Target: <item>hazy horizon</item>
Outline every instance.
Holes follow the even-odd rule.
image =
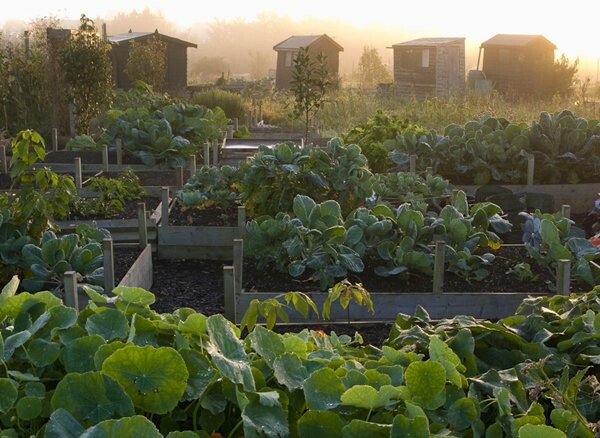
[[[202,4],[202,9],[195,11],[191,3],[178,0],[170,2],[168,9],[157,0],[138,0],[126,2],[111,0],[100,2],[60,0],[51,2],[15,2],[4,5],[0,19],[0,31],[16,33],[34,19],[49,16],[68,21],[74,26],[82,12],[97,22],[107,22],[109,35],[125,32],[131,28],[135,31],[153,31],[157,26],[161,33],[178,37],[198,44],[198,49],[189,49],[190,67],[202,57],[223,57],[229,66],[231,73],[247,73],[250,63],[259,61],[274,69],[276,56],[272,47],[288,36],[295,34],[328,34],[344,47],[345,51],[340,54],[340,73],[347,76],[355,70],[364,45],[376,48],[387,65],[392,63],[392,51],[386,48],[393,44],[421,37],[466,37],[466,70],[476,68],[479,44],[499,33],[542,34],[557,46],[556,59],[563,53],[572,61],[579,57],[579,76],[599,81],[600,47],[594,34],[594,13],[581,14],[581,8],[566,8],[558,13],[551,3],[539,5],[513,0],[505,0],[503,8],[485,10],[470,2],[459,0],[451,3],[433,0],[416,5],[390,4],[382,0],[371,0],[369,8],[334,0],[327,1],[307,0],[301,3],[281,0],[265,0],[254,2],[234,1]]]

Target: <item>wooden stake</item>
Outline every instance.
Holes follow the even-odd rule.
[[[238,206],[237,209],[237,215],[238,237],[242,240],[245,236],[246,222],[246,213],[245,206]]]
[[[233,125],[228,125],[227,128],[227,138],[233,138],[233,131],[234,133]]]
[[[300,144],[303,149],[304,147],[304,143],[305,145],[304,138],[303,136],[300,140]]]
[[[139,239],[139,245],[142,250],[147,247],[148,241],[147,228],[147,224],[146,207],[144,201],[137,204],[138,227]]]
[[[162,187],[162,191],[161,193],[162,197],[161,202],[161,212],[160,227],[167,227],[169,222],[169,187]]]
[[[6,151],[6,146],[4,145],[0,145],[0,149],[1,173],[4,174],[8,174],[8,167]]]
[[[565,218],[570,218],[571,216],[571,206],[568,204],[563,204],[561,207],[561,215]]]
[[[237,118],[234,119],[235,129],[236,131],[239,130],[239,119]]]
[[[75,184],[77,189],[82,189],[82,184],[83,180],[82,179],[82,175],[81,158],[79,157],[75,157],[74,159],[75,175]]]
[[[189,156],[189,166],[190,176],[194,175],[196,172],[197,171],[196,166],[196,156],[193,154]]]
[[[411,154],[409,158],[409,172],[414,174],[415,172],[416,174],[416,165],[417,155],[413,154]]]
[[[212,143],[212,165],[214,166],[218,166],[219,158],[219,145],[218,140],[214,139]]]
[[[54,152],[58,151],[58,132],[57,128],[52,128],[52,149]]]
[[[535,157],[532,153],[528,155],[527,176],[527,185],[533,185],[534,183],[535,160]]]
[[[109,172],[109,168],[108,149],[108,145],[104,144],[102,148],[102,167],[104,172]]]
[[[234,280],[235,276],[235,268],[232,266],[223,266],[224,286],[224,316],[232,322],[237,323],[236,318],[236,297]]]
[[[77,274],[75,271],[64,271],[64,285],[65,293],[63,299],[65,305],[73,308],[79,311],[78,293]]]
[[[119,137],[117,140],[116,138],[116,155],[117,165],[122,165],[123,163],[123,152],[122,141]]]
[[[558,261],[557,270],[557,282],[556,284],[557,294],[562,295],[569,295],[570,291],[570,260],[566,259],[562,259]]]
[[[234,289],[236,294],[241,293],[242,289],[243,262],[243,239],[233,239],[233,255],[234,277]]]
[[[106,294],[112,293],[115,286],[114,264],[113,243],[112,239],[108,238],[102,240],[102,245],[104,261],[104,279],[105,287],[104,289]]]
[[[183,167],[184,166],[176,166],[175,172],[176,174],[176,184],[178,188],[182,188],[184,184]]]
[[[433,293],[441,294],[443,292],[443,288],[445,268],[445,241],[439,240],[435,242],[434,262],[433,285]]]
[[[209,166],[210,166],[210,155],[209,157],[210,151],[210,143],[208,140],[204,145],[204,154],[203,152],[204,158],[204,165]]]

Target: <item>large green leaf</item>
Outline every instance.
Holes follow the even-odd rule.
[[[455,401],[448,410],[448,420],[452,425],[454,430],[461,431],[471,427],[479,417],[479,402],[477,399],[470,397],[464,397]]]
[[[378,390],[368,385],[354,385],[344,392],[341,397],[342,404],[370,410],[385,406],[390,400],[399,397],[401,392],[396,388],[390,385],[384,385]]]
[[[141,288],[135,287],[118,286],[113,290],[113,294],[119,296],[121,300],[127,303],[133,304],[141,306],[149,306],[155,302],[155,297],[152,293]]]
[[[405,381],[411,393],[412,400],[423,407],[431,409],[435,409],[443,404],[445,400],[444,394],[446,378],[446,373],[444,367],[439,363],[432,361],[414,362],[410,363],[405,372]]]
[[[272,367],[276,378],[279,383],[284,385],[291,391],[302,387],[304,381],[308,376],[308,372],[301,359],[294,353],[287,352],[274,360]]]
[[[182,398],[183,401],[196,400],[201,398],[213,380],[216,373],[212,365],[206,357],[198,351],[194,350],[185,349],[180,351],[180,352],[186,364],[189,375],[184,395]]]
[[[430,337],[429,351],[430,359],[443,365],[445,369],[447,380],[459,388],[463,386],[463,379],[459,371],[465,372],[465,368],[460,359],[452,349],[436,335]]]
[[[261,326],[256,326],[252,333],[250,335],[251,344],[253,349],[265,359],[270,366],[272,366],[275,359],[280,356],[285,352],[285,347],[278,334]]]
[[[129,328],[127,319],[123,313],[116,309],[106,308],[101,311],[93,315],[88,318],[85,325],[86,329],[90,335],[99,335],[107,341],[111,341],[115,339],[125,339],[129,333]]]
[[[37,367],[44,367],[51,364],[58,359],[61,349],[60,343],[51,342],[41,338],[38,338],[31,341],[27,349],[31,362]]]
[[[66,410],[76,419],[83,424],[91,425],[113,417],[130,416],[135,414],[132,401],[121,386],[116,381],[100,372],[69,373],[59,382],[50,402],[54,410],[62,408]]]
[[[343,427],[342,432],[344,438],[363,438],[367,437],[372,438],[389,438],[391,432],[392,426],[388,424],[381,424],[369,422],[361,420],[353,419],[351,422]]]
[[[39,397],[31,396],[26,396],[19,399],[15,407],[17,415],[21,420],[30,421],[36,418],[41,414],[42,410],[42,402]]]
[[[2,289],[0,293],[0,309],[5,301],[9,298],[15,295],[18,289],[19,285],[19,277],[15,274],[11,279]],[[0,322],[2,319],[0,316]]]
[[[215,365],[224,376],[236,384],[243,384],[245,391],[255,391],[255,384],[250,365],[244,349],[243,345],[236,335],[229,322],[221,315],[211,315],[207,320],[207,329],[209,334],[210,340],[206,348],[212,359]]]
[[[566,438],[567,436],[565,433],[553,427],[545,425],[539,425],[527,424],[519,429],[518,434],[518,438],[537,438],[541,437],[548,438]]]
[[[300,438],[314,438],[318,437],[337,438],[342,438],[342,430],[344,423],[338,414],[330,411],[308,410],[298,421],[298,429]]]
[[[244,407],[242,411],[242,417],[244,428],[245,436],[285,437],[289,436],[288,415],[287,410],[282,407],[279,393],[275,391],[267,393],[248,394],[248,402]]]
[[[84,432],[84,428],[81,425],[69,412],[61,408],[56,410],[50,415],[50,418],[46,426],[44,438],[78,438]]]
[[[10,379],[4,378],[0,378],[0,412],[5,413],[9,411],[12,407],[18,396],[17,387],[12,383]]]
[[[308,226],[309,222],[309,217],[316,205],[315,201],[310,198],[310,197],[302,195],[296,195],[293,202],[293,211],[296,217],[301,221],[303,225]]]
[[[133,401],[134,405],[139,408],[151,413],[163,414],[173,410],[183,395],[187,385],[188,373],[184,360],[177,351],[169,347],[156,348],[151,346],[142,347],[136,346],[127,346],[116,351],[103,362],[102,371],[114,379],[122,385]]]
[[[308,408],[318,410],[327,410],[335,408],[341,404],[341,396],[346,389],[340,378],[336,374],[334,370],[330,368],[321,368],[312,373],[303,383],[303,388]]]
[[[138,415],[116,420],[106,420],[86,430],[79,438],[138,438],[142,437],[147,438],[163,438],[163,436],[152,422],[144,416]]]
[[[66,372],[79,372],[96,371],[94,356],[99,347],[106,343],[104,339],[96,334],[92,336],[85,336],[78,338],[71,342],[66,344],[64,351],[63,360]]]
[[[413,418],[409,418],[401,414],[394,417],[390,438],[429,438],[430,436],[428,421],[427,417],[423,416],[417,416]]]

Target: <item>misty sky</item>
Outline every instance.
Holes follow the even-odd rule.
[[[148,8],[161,13],[166,18],[182,28],[193,28],[195,23],[205,23],[217,20],[231,20],[239,18],[249,21],[266,12],[301,20],[311,16],[349,22],[356,26],[377,26],[401,29],[404,34],[410,33],[416,36],[458,36],[467,38],[467,45],[477,46],[483,41],[498,33],[543,34],[558,46],[558,54],[564,53],[572,59],[579,57],[592,76],[596,75],[597,63],[600,58],[600,38],[598,28],[600,13],[600,0],[582,0],[575,2],[520,0],[506,0],[494,2],[479,2],[467,0],[422,0],[417,2],[401,0],[371,0],[367,2],[354,2],[346,0],[230,0],[226,1],[152,0],[111,0],[91,1],[69,0],[19,1],[4,0],[0,9],[0,27],[10,20],[28,20],[43,16],[55,16],[62,19],[77,19],[82,12],[93,18],[101,17],[107,19],[119,13]],[[367,31],[364,44],[369,44]],[[392,44],[400,41],[388,41]]]

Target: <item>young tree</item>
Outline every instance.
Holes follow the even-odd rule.
[[[128,61],[125,71],[128,76],[133,82],[142,81],[152,86],[155,91],[164,91],[167,67],[166,60],[166,43],[160,40],[155,33],[154,37],[142,42],[138,42],[132,41],[130,45]]]
[[[111,65],[108,56],[111,47],[98,33],[92,20],[82,15],[80,21],[80,29],[67,40],[61,54],[62,63],[65,73],[65,77],[70,89],[70,97],[73,103],[76,116],[77,133],[88,134],[91,120],[99,114],[110,105],[112,94],[112,88]]]
[[[305,123],[305,141],[309,142],[310,121],[313,120],[319,109],[324,105],[326,94],[332,85],[331,77],[327,67],[326,57],[320,52],[315,58],[311,57],[307,48],[301,48],[294,61],[292,72],[292,78],[290,90],[294,99],[294,111],[297,116],[303,116]]]
[[[371,88],[376,86],[380,83],[383,83],[391,81],[391,76],[386,66],[385,66],[377,49],[372,47],[365,46],[364,48],[358,64],[359,70],[358,74],[361,88]]]

